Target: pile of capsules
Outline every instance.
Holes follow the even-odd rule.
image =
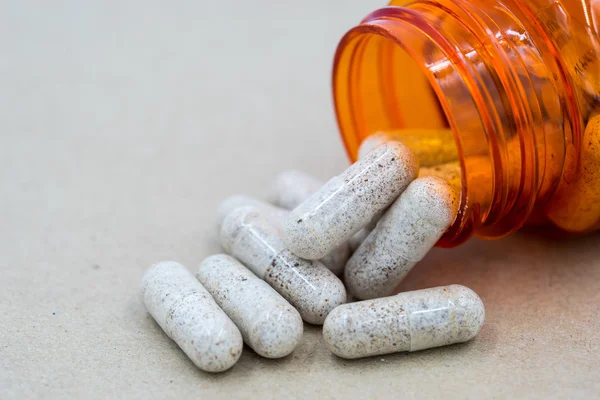
[[[348,359],[406,351],[413,351],[467,341],[477,335],[484,321],[485,313],[482,301],[472,290],[460,285],[451,285],[391,295],[402,278],[435,244],[456,218],[458,199],[456,188],[440,177],[430,176],[418,177],[419,163],[417,156],[402,143],[388,140],[383,143],[363,143],[360,159],[340,175],[323,184],[316,179],[297,171],[284,172],[274,180],[272,204],[245,196],[233,196],[222,202],[217,213],[222,246],[230,255],[221,254],[210,256],[201,263],[195,276],[179,263],[168,261],[152,265],[143,275],[142,292],[145,307],[165,332],[201,370],[216,372],[227,370],[238,361],[245,343],[262,357],[279,358],[289,355],[301,341],[304,322],[323,326],[323,336],[330,350],[338,356]],[[363,301],[347,303],[347,289],[352,297]]]

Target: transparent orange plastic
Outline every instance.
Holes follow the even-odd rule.
[[[390,6],[374,11],[343,37],[336,52],[333,75],[333,92],[339,127],[350,158],[355,161],[361,141],[375,132],[403,129],[452,129],[461,167],[461,203],[458,218],[440,242],[440,246],[455,246],[473,235],[488,238],[502,237],[526,225],[551,225],[555,228],[576,234],[600,228],[600,122],[597,130],[586,131],[586,126],[600,100],[600,46],[596,32],[600,19],[600,0],[520,0],[486,1],[449,0],[419,1],[392,1]],[[589,173],[595,162],[598,167],[595,173]]]

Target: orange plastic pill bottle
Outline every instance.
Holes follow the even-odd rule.
[[[503,237],[526,225],[548,225],[563,232],[582,233],[600,228],[600,118],[594,119],[595,108],[600,100],[600,44],[596,32],[600,27],[600,1],[594,0],[419,0],[411,1],[391,1],[390,6],[374,11],[342,38],[334,59],[333,90],[338,124],[349,156],[354,162],[361,142],[375,132],[403,129],[452,129],[461,171],[461,203],[457,219],[438,245],[450,247],[460,244],[473,235],[486,238]]]

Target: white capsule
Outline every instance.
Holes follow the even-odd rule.
[[[285,224],[285,238],[288,248],[301,257],[309,259],[319,259],[343,243],[348,241],[352,235],[368,224],[377,214],[391,204],[417,175],[418,161],[407,147],[398,142],[391,142],[379,146],[362,160],[358,161],[340,175],[330,180],[317,192],[292,211]]]
[[[325,183],[301,171],[295,170],[289,170],[278,174],[273,181],[272,188],[272,201],[281,207],[288,209],[293,209],[300,204],[323,186]]]
[[[292,209],[296,207],[320,189],[325,183],[301,171],[295,170],[290,170],[279,173],[275,178],[272,185],[272,201],[282,207],[288,209]],[[340,276],[343,272],[346,263],[351,253],[351,249],[350,244],[346,242],[332,250],[326,255],[319,260],[336,275]]]
[[[319,262],[301,259],[285,248],[281,230],[261,213],[258,209],[251,207],[243,207],[235,210],[225,218],[221,231],[221,241],[224,248],[259,277],[268,283],[297,309],[305,321],[314,324],[322,324],[328,313],[337,306],[345,302],[346,294],[343,284],[336,276]]]
[[[351,251],[349,243],[345,242],[330,252],[318,261],[320,261],[324,265],[332,272],[337,276],[342,276],[346,263],[351,255]]]
[[[364,139],[361,143],[359,147],[358,154],[358,159],[363,159],[371,152],[376,148],[381,145],[390,141],[395,140],[392,136],[384,132],[377,132],[370,135]]]
[[[459,285],[445,286],[401,293],[394,296],[363,301],[341,305],[330,313],[323,326],[323,335],[330,350],[338,356],[349,359],[407,351],[414,351],[468,341],[477,335],[483,325],[485,317],[484,305],[478,295],[469,288]]]
[[[385,213],[384,211],[378,213],[371,221],[369,224],[357,232],[349,239],[348,244],[351,254],[355,251],[375,228],[381,218]]]
[[[360,230],[352,236],[348,242],[350,249],[352,253],[356,251],[372,231],[365,227]]]
[[[420,162],[421,167],[430,167],[458,160],[458,154],[452,130],[450,129],[399,129],[395,130],[376,132],[364,139],[360,145],[358,153],[359,160],[363,158],[371,151],[380,145],[392,141],[398,141],[409,147],[418,158]]]
[[[240,357],[243,347],[242,337],[237,327],[219,307],[209,293],[185,267],[175,262],[165,261],[149,267],[142,279],[141,290],[145,307],[164,331],[168,337],[175,341],[178,345],[199,368],[208,372],[218,372],[226,370],[232,367]]]
[[[246,344],[252,348],[259,355],[269,358],[280,358],[288,355],[294,350],[302,338],[303,330],[303,323],[300,314],[280,295],[265,282],[257,277],[234,258],[223,254],[207,257],[200,265],[196,277],[214,298],[217,303],[239,328]]]
[[[249,196],[241,195],[236,195],[227,198],[220,204],[217,212],[218,216],[218,224],[219,230],[225,217],[234,210],[241,207],[248,206],[256,208],[275,225],[282,229],[286,218],[289,216],[290,211],[259,200]],[[339,276],[343,273],[344,267],[349,258],[351,253],[349,244],[343,243],[320,260],[324,265],[336,275]]]
[[[262,201],[250,196],[244,195],[233,195],[228,197],[220,203],[217,212],[217,223],[219,231],[223,222],[227,215],[237,208],[249,206],[257,208],[267,217],[281,226],[289,214],[289,210],[284,209]]]
[[[376,298],[390,295],[402,279],[418,261],[420,261],[435,244],[456,218],[458,203],[458,195],[451,185],[441,178],[432,177],[416,178],[383,216],[376,227],[353,254],[346,266],[344,280],[350,293],[360,299]]]

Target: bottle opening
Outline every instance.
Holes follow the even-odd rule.
[[[405,7],[386,7],[372,13],[343,37],[336,52],[333,74],[333,93],[339,127],[350,158],[356,160],[359,147],[366,137],[381,132],[397,137],[404,132],[411,132],[409,137],[400,138],[420,156],[422,166],[432,167],[436,156],[443,154],[441,166],[448,161],[442,147],[431,145],[433,137],[436,143],[452,142],[459,167],[461,200],[457,219],[437,245],[456,246],[474,234],[480,237],[497,238],[510,234],[524,225],[530,217],[539,199],[540,210],[554,192],[560,179],[565,151],[565,132],[569,132],[568,121],[573,121],[571,98],[560,73],[552,72],[559,67],[549,51],[541,51],[530,42],[506,36],[506,32],[528,32],[519,19],[497,7],[483,9],[470,2],[440,3],[416,0]]]
[[[357,160],[359,145],[370,135],[384,133],[400,139],[419,155],[422,167],[448,169],[448,163],[453,163],[460,176],[461,203],[456,221],[438,244],[442,246],[454,246],[461,243],[471,235],[473,221],[481,219],[480,213],[488,213],[491,199],[477,198],[476,193],[467,195],[467,185],[478,187],[477,194],[493,193],[493,177],[485,130],[468,86],[453,57],[452,46],[415,11],[398,7],[388,7],[370,14],[360,25],[348,32],[339,45],[334,64],[333,81],[334,98],[339,127],[351,161]],[[478,176],[465,174],[465,169],[477,165]]]
[[[410,129],[429,131],[449,129],[449,125],[437,95],[419,64],[415,60],[401,45],[383,31],[370,32],[359,29],[349,33],[343,41],[345,45],[344,51],[338,54],[334,76],[334,93],[340,126],[349,156],[354,162],[357,158],[359,146],[367,137],[376,133],[387,133]]]

